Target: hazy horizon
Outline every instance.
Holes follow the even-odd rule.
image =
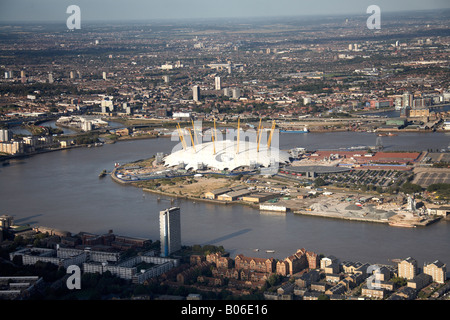
[[[63,0],[42,0],[38,2],[31,0],[1,0],[0,5],[0,23],[29,22],[63,22],[70,16],[66,12],[68,5],[78,5],[81,10],[81,20],[87,22],[115,22],[160,20],[227,19],[263,18],[314,16],[367,15],[366,10],[369,5],[378,5],[384,13],[438,10],[450,9],[450,1],[444,0],[435,0],[425,3],[418,0],[399,0],[394,2],[386,0],[371,1],[367,0],[350,0],[338,2],[331,0],[325,0],[313,2],[300,0],[280,0],[276,1],[262,0],[230,0],[224,4],[216,1],[198,0],[189,1],[181,0],[152,1],[138,0],[125,1],[113,0],[96,0],[92,1],[84,0],[73,1]]]

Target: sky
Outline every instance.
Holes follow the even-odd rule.
[[[81,10],[81,19],[85,21],[111,21],[175,19],[222,18],[267,17],[284,16],[324,15],[337,14],[357,14],[364,15],[368,6],[377,5],[381,8],[381,12],[392,12],[418,10],[450,9],[450,0],[311,0],[229,0],[223,1],[213,0],[82,0],[0,0],[0,22],[20,22],[24,21],[33,22],[51,21],[52,22],[65,21],[71,15],[66,13],[67,6],[78,5]]]

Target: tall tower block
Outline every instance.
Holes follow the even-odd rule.
[[[165,210],[160,211],[160,231],[161,253],[161,257],[166,257],[175,252],[181,249],[181,226],[180,207],[173,207]]]

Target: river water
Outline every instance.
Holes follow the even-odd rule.
[[[118,185],[108,177],[99,180],[98,174],[104,169],[112,170],[115,162],[124,163],[147,158],[159,152],[169,153],[176,143],[167,138],[142,140],[126,141],[90,148],[79,148],[36,155],[28,158],[12,160],[10,166],[0,167],[0,213],[14,216],[16,223],[57,228],[76,233],[83,231],[97,233],[105,233],[111,229],[117,234],[148,238],[154,240],[159,239],[159,211],[171,206],[180,206],[182,214],[182,242],[187,245],[198,244],[222,245],[234,256],[240,253],[250,256],[284,258],[301,248],[347,260],[374,263],[389,263],[389,259],[412,256],[421,264],[439,259],[450,264],[450,222],[441,221],[425,228],[403,229],[374,223],[352,222],[323,218],[308,217],[291,214],[268,214],[240,205],[217,205],[163,197],[159,201],[157,196],[133,187]],[[280,134],[280,148],[304,147],[311,149],[329,149],[346,148],[357,145],[375,145],[377,136],[373,133],[336,132],[332,133]],[[450,143],[450,133],[402,133],[397,136],[383,138],[384,148],[392,150],[421,150],[446,148]],[[276,252],[266,253],[268,249]]]

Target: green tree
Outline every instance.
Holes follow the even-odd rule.
[[[407,285],[407,281],[406,278],[400,277],[394,277],[393,276],[392,281],[397,287],[401,287]]]
[[[277,274],[273,274],[267,279],[267,283],[269,287],[271,287],[275,286],[280,283],[281,283],[282,277],[281,275]]]
[[[327,184],[326,183],[324,179],[320,177],[319,177],[315,179],[314,182],[314,186],[317,187],[323,186]]]
[[[408,194],[418,193],[423,191],[422,187],[420,185],[414,184],[410,182],[406,182],[401,186],[400,190],[405,193]]]

